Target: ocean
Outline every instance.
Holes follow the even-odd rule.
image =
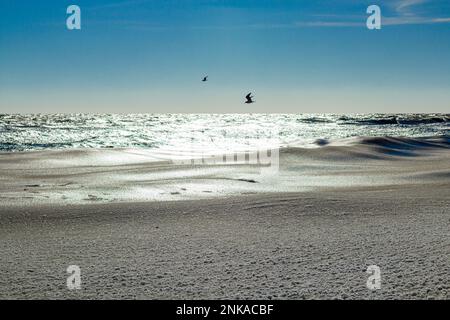
[[[282,146],[293,142],[309,147],[316,147],[326,144],[331,140],[351,137],[374,136],[414,137],[443,136],[450,136],[450,114],[351,114],[347,115],[337,114],[27,114],[0,114],[0,152],[6,152],[57,149],[114,148],[137,148],[170,150],[174,152],[194,148],[212,152],[235,151],[260,147],[269,144]]]

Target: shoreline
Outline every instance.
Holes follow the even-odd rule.
[[[170,158],[165,153],[139,149],[77,150],[55,150],[0,154],[0,195],[2,206],[17,206],[52,204],[110,203],[123,202],[200,200],[252,194],[282,193],[375,187],[395,185],[425,184],[429,185],[448,182],[450,150],[450,140],[446,137],[435,137],[418,139],[406,138],[370,137],[336,141],[313,149],[300,147],[294,144],[271,153],[261,165],[261,154],[227,155],[206,159],[207,163],[197,160]]]

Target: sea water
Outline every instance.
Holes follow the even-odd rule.
[[[350,137],[371,136],[418,137],[429,136],[448,136],[450,132],[450,114],[351,114],[347,115],[337,114],[0,114],[0,152],[7,152],[52,149],[83,148],[137,148],[181,151],[193,147],[210,151],[235,151],[257,147],[267,147],[268,141],[281,145],[296,142],[310,147],[319,146],[331,140]]]

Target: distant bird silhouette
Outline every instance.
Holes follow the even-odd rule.
[[[250,92],[247,96],[246,94],[246,98],[245,96],[246,100],[245,103],[248,104],[256,102],[252,100],[253,96],[252,97]]]
[[[202,80],[204,82],[206,82],[208,77],[209,76],[205,76]]]

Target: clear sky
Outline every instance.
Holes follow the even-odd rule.
[[[246,112],[338,112],[450,112],[450,2],[446,0],[331,1],[267,0],[52,0],[29,1],[21,0],[0,0],[0,113],[24,112],[31,113],[58,112],[196,112],[219,113]],[[366,29],[367,7],[372,4],[380,5],[382,12],[382,30]],[[66,8],[74,3],[81,8],[81,30],[66,29]],[[251,91],[255,96],[256,104],[244,105],[244,96]],[[200,82],[203,75],[209,75],[209,82]]]

